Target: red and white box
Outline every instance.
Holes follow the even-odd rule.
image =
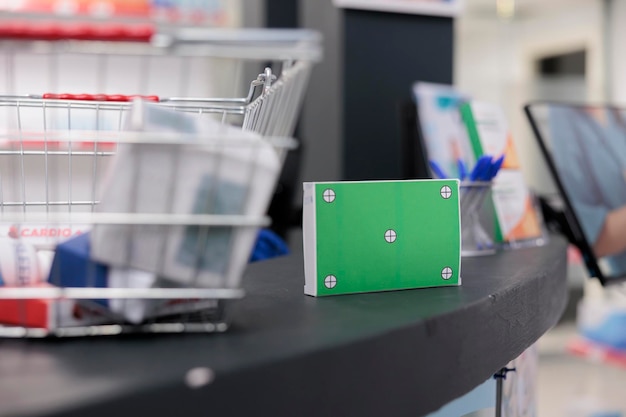
[[[110,312],[105,308],[94,303],[78,303],[74,300],[62,299],[0,299],[0,324],[52,330],[62,327],[70,327],[101,324],[115,321]],[[42,288],[52,288],[50,284],[43,283],[36,286]]]

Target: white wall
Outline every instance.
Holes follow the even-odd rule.
[[[610,2],[611,6],[610,15],[611,15],[610,26],[610,31],[611,39],[608,57],[609,63],[609,73],[611,82],[609,86],[609,95],[608,99],[612,102],[626,104],[626,45],[623,40],[626,40],[626,1],[620,0],[614,0]]]
[[[585,97],[574,97],[580,93],[572,91],[571,99],[599,101],[604,99],[603,23],[602,0],[571,0],[562,3],[557,10],[552,4],[549,10],[541,10],[541,3],[534,5],[534,10],[526,10],[511,21],[497,20],[495,10],[490,15],[483,10],[479,15],[470,11],[458,20],[456,27],[455,73],[456,85],[463,91],[470,93],[474,98],[498,103],[504,107],[522,161],[525,178],[531,187],[541,193],[553,192],[553,188],[546,180],[548,174],[522,109],[524,104],[534,99],[545,97],[552,93],[539,83],[535,76],[534,64],[540,57],[583,49],[587,52]],[[622,89],[626,97],[626,79]],[[621,5],[626,10],[626,2],[618,1]],[[621,64],[626,68],[626,56]]]

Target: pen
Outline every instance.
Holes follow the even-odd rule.
[[[491,165],[492,158],[488,155],[484,155],[479,158],[470,175],[470,180],[473,181],[481,180],[485,180],[485,174],[486,170],[488,170]]]
[[[496,160],[492,163],[490,168],[489,173],[487,180],[491,180],[496,176],[503,164],[504,158],[505,160],[505,155],[503,154]]]
[[[441,167],[434,161],[433,160],[429,160],[429,164],[431,169],[434,173],[439,179],[445,179],[448,177],[447,176]]]
[[[467,176],[467,167],[463,160],[458,158],[457,163],[459,175],[459,179],[463,181]]]

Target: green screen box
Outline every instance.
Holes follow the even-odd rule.
[[[461,285],[461,236],[458,179],[444,180],[309,182],[303,183],[303,234],[305,277],[305,295],[318,296]]]

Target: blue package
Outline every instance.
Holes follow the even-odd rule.
[[[257,239],[250,258],[250,262],[254,262],[273,258],[275,257],[289,254],[289,248],[282,238],[270,230],[268,229],[260,229]]]
[[[90,257],[90,244],[89,233],[84,233],[57,245],[49,277],[48,282],[56,286],[63,287],[88,287],[107,288],[108,266],[104,264],[93,261]],[[94,300],[103,305],[108,305],[107,300]]]
[[[599,344],[619,350],[626,350],[626,312],[622,311],[616,311],[611,313],[599,324],[593,327],[584,327],[580,330],[582,335],[588,339]]]

